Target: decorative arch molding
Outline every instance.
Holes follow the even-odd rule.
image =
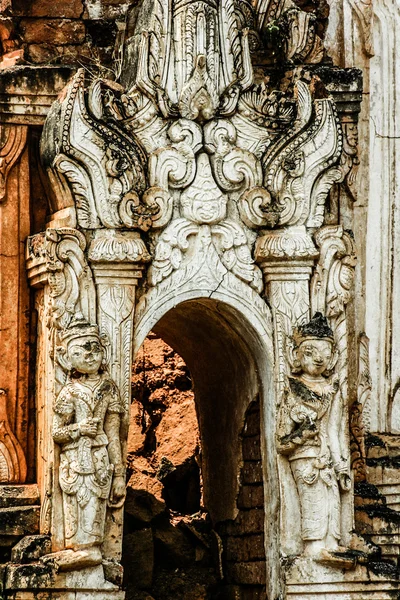
[[[55,192],[56,206],[47,231],[28,239],[28,275],[37,295],[40,324],[37,381],[42,399],[39,418],[43,425],[42,460],[40,487],[47,504],[42,510],[42,532],[52,535],[53,552],[42,559],[55,575],[51,585],[66,597],[72,589],[78,598],[123,599],[115,568],[121,557],[126,443],[129,418],[131,365],[135,353],[153,327],[166,327],[176,313],[184,317],[194,308],[211,319],[217,336],[223,323],[242,349],[262,395],[263,468],[266,490],[267,575],[266,594],[272,600],[285,599],[286,585],[280,559],[296,554],[306,576],[356,565],[342,550],[350,546],[353,519],[348,422],[350,404],[348,306],[352,298],[356,256],[352,233],[345,230],[326,202],[331,189],[345,179],[350,165],[342,160],[343,134],[336,105],[325,84],[326,68],[316,67],[324,57],[318,14],[302,10],[290,0],[280,2],[145,0],[140,8],[135,31],[121,50],[124,58],[120,81],[88,80],[80,69],[50,111],[42,135],[42,158]],[[315,376],[305,357],[306,349],[324,365]],[[274,42],[270,21],[278,22],[283,43]],[[283,75],[275,67],[277,51],[288,69]],[[319,502],[310,503],[309,485]],[[326,515],[325,496],[334,516]]]

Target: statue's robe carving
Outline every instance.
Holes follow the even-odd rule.
[[[65,532],[65,548],[71,548],[88,544],[99,544],[103,541],[106,506],[110,493],[114,468],[109,459],[108,446],[111,441],[107,435],[108,423],[111,415],[124,413],[117,386],[107,375],[101,374],[98,380],[89,382],[84,376],[66,385],[62,390],[56,400],[54,410],[53,439],[61,446],[59,480],[63,495],[63,501]],[[98,431],[94,438],[80,434],[79,423],[88,419],[98,419]]]

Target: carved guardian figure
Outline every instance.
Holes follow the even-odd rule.
[[[333,334],[325,317],[320,313],[316,313],[311,322],[296,329],[293,336],[293,377],[288,378],[288,388],[281,409],[279,428],[279,452],[287,456],[296,485],[300,502],[301,516],[301,533],[304,544],[304,554],[329,561],[329,552],[339,551],[341,508],[340,490],[349,491],[351,484],[349,469],[348,451],[342,432],[343,412],[343,404],[337,376],[330,374],[335,365],[337,358]]]
[[[125,483],[120,436],[120,419],[124,411],[117,386],[104,370],[105,351],[97,327],[83,321],[73,323],[61,335],[61,345],[58,349],[58,361],[68,373],[68,380],[56,399],[54,407],[53,438],[60,448],[59,483],[62,491],[64,520],[65,551],[56,554],[56,560],[60,567],[66,569],[99,564],[102,559],[100,545],[104,539],[104,530],[107,504],[117,507],[122,504],[125,494]]]

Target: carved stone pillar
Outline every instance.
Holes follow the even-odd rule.
[[[282,393],[284,383],[287,372],[286,345],[287,337],[292,334],[293,327],[310,319],[310,288],[309,284],[315,260],[318,256],[318,252],[311,238],[307,233],[305,227],[300,226],[286,229],[272,231],[258,239],[256,247],[256,259],[263,271],[264,275],[266,295],[271,306],[274,320],[275,342],[277,397]]]
[[[124,467],[126,458],[126,443],[128,431],[131,396],[131,379],[133,336],[133,323],[135,308],[135,293],[137,284],[142,275],[145,264],[150,258],[145,245],[139,233],[110,230],[98,230],[89,248],[89,260],[93,271],[98,301],[98,313],[97,318],[101,333],[106,334],[110,343],[109,352],[110,375],[118,385],[125,410],[121,426],[121,438],[123,445]],[[120,560],[122,547],[123,508],[118,508],[109,512],[107,516],[105,541],[103,545],[103,555],[109,559]]]
[[[263,271],[265,284],[265,293],[272,310],[275,342],[275,390],[278,406],[281,402],[288,376],[287,344],[296,326],[307,322],[310,317],[310,280],[315,260],[318,256],[318,252],[310,236],[303,225],[269,232],[257,240],[255,256]],[[290,468],[287,462],[279,456],[278,461],[281,491],[281,520],[283,524],[281,531],[281,547],[285,553],[292,554],[301,553],[301,540],[290,525],[290,515],[299,514],[300,509],[289,484],[291,480]]]
[[[0,125],[0,312],[2,320],[0,326],[1,357],[0,362],[0,388],[5,391],[0,398],[2,416],[0,421],[5,423],[4,433],[0,435],[1,448],[5,448],[10,440],[13,440],[9,451],[0,450],[0,483],[24,483],[27,475],[26,456],[30,455],[33,463],[33,446],[34,436],[29,435],[29,322],[30,303],[24,268],[24,253],[21,246],[29,232],[30,227],[29,186],[29,173],[28,154],[26,148],[27,126]]]

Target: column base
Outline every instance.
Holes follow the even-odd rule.
[[[102,565],[94,567],[82,569],[76,571],[57,574],[51,565],[39,562],[26,565],[9,565],[7,569],[4,593],[4,599],[14,600],[125,600],[125,594],[115,585],[105,579]]]
[[[294,600],[382,600],[393,600],[400,591],[400,582],[388,573],[380,575],[374,573],[372,569],[362,565],[358,565],[351,571],[330,568],[316,563],[313,559],[299,558],[290,566],[287,572],[287,600]]]

